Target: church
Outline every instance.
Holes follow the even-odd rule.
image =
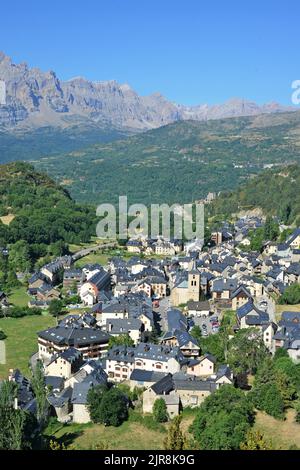
[[[171,306],[178,306],[186,303],[191,300],[195,301],[199,301],[201,297],[201,275],[199,271],[196,267],[196,263],[194,262],[191,269],[188,272],[187,279],[182,279],[177,282],[174,286],[171,293]]]

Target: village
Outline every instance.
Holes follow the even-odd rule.
[[[29,308],[46,309],[61,297],[61,287],[69,298],[78,297],[78,312],[57,317],[57,325],[37,332],[35,353],[30,358],[30,364],[33,369],[38,361],[42,363],[48,394],[47,398],[53,415],[62,423],[89,423],[91,419],[87,402],[90,389],[98,385],[115,386],[121,383],[140,393],[143,413],[152,413],[155,402],[159,399],[164,400],[169,418],[176,416],[185,408],[197,407],[209,396],[225,384],[234,385],[236,377],[227,363],[220,364],[210,351],[202,352],[196,333],[203,338],[219,334],[225,314],[230,312],[232,337],[237,331],[256,328],[271,357],[281,347],[295,363],[300,362],[300,311],[283,310],[279,319],[276,315],[276,299],[291,285],[300,283],[300,229],[295,229],[283,244],[265,243],[262,253],[244,250],[248,243],[247,232],[262,225],[263,221],[256,217],[248,217],[237,221],[232,232],[225,229],[212,233],[209,247],[203,248],[203,242],[196,240],[184,244],[177,240],[151,240],[139,238],[128,240],[126,247],[128,257],[112,256],[104,266],[97,263],[77,267],[72,255],[57,258],[31,275],[28,281]],[[15,407],[35,413],[36,403],[29,379],[18,369],[10,369],[8,379],[19,384]],[[2,310],[9,308],[9,303],[4,293],[0,293]]]

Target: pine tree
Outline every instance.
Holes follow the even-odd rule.
[[[162,398],[155,400],[153,407],[153,413],[155,421],[156,421],[159,423],[167,422],[168,420],[168,416],[167,407],[165,402]]]
[[[266,440],[261,432],[259,431],[250,430],[247,434],[245,442],[241,444],[240,449],[243,450],[273,450],[273,447],[271,443]]]
[[[168,434],[166,438],[164,440],[164,449],[167,450],[182,450],[186,449],[187,445],[187,442],[185,437],[182,431],[180,426],[182,418],[182,417],[178,415],[172,421],[168,430]]]
[[[46,422],[48,415],[49,405],[47,399],[47,392],[45,384],[45,379],[43,367],[42,363],[39,359],[33,372],[32,381],[32,387],[36,398],[37,408],[37,419],[39,423],[41,429],[43,428]]]

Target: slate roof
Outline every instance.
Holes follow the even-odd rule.
[[[109,335],[101,330],[93,328],[88,328],[68,327],[59,326],[47,329],[39,332],[38,337],[51,342],[58,345],[66,345],[71,347],[82,346],[86,344],[103,344],[108,343],[109,339]]]
[[[283,311],[282,314],[280,324],[290,324],[288,323],[295,324],[299,324],[300,326],[300,310],[299,312],[287,311]]]
[[[231,293],[230,298],[232,299],[241,293],[246,294],[244,295],[250,299],[252,299],[251,293],[248,290],[244,285],[242,285],[237,288],[237,289],[232,292]]]
[[[221,377],[225,376],[231,380],[232,371],[231,370],[229,366],[225,364],[226,365],[220,365],[217,371],[216,375],[217,379],[221,378]]]
[[[246,317],[246,323],[250,325],[260,325],[264,323],[269,322],[269,315],[265,312],[261,311],[253,304],[251,300],[245,304],[237,309],[237,316],[240,320],[245,317]]]
[[[292,274],[296,276],[300,276],[300,263],[291,263],[289,267],[286,269],[286,273],[288,274]]]
[[[135,353],[136,351],[134,347],[120,346],[115,346],[108,350],[107,355],[107,360],[111,360],[123,362],[124,361],[130,363],[134,363],[135,357]]]
[[[151,389],[158,395],[162,395],[167,394],[174,390],[174,386],[172,374],[169,374],[164,377],[154,384],[152,385]]]
[[[288,239],[287,239],[286,243],[289,247],[293,241],[299,236],[300,236],[300,228],[295,229],[294,231]]]
[[[178,390],[188,390],[207,391],[214,392],[217,388],[216,383],[212,380],[204,380],[192,375],[188,375],[181,372],[178,372],[173,375],[173,382],[175,391]]]
[[[64,379],[61,377],[46,375],[45,378],[45,384],[47,387],[51,387],[53,389],[57,389],[61,390],[63,386],[64,382]]]
[[[84,406],[87,402],[87,399],[88,393],[92,385],[90,383],[86,382],[83,382],[79,383],[75,383],[74,386],[72,394],[71,403],[74,404],[84,404]]]
[[[136,358],[142,358],[164,362],[168,361],[171,358],[175,358],[179,363],[184,362],[184,358],[181,352],[178,347],[172,347],[161,345],[157,345],[150,343],[139,343],[136,348]]]
[[[141,382],[157,382],[167,375],[166,373],[162,372],[150,371],[139,369],[134,369],[131,374],[130,379],[131,380]]]
[[[64,406],[67,403],[71,401],[73,391],[74,390],[70,387],[65,388],[62,392],[58,394],[50,393],[47,398],[49,403],[54,407],[56,408],[60,408]]]
[[[191,342],[196,349],[200,349],[199,348],[198,344],[195,338],[191,336],[188,332],[185,331],[175,330],[175,335],[177,339],[179,348],[184,348],[187,344]]]
[[[82,270],[80,269],[68,269],[64,271],[63,279],[81,279],[83,275]]]
[[[167,317],[168,329],[169,331],[177,329],[180,330],[186,330],[187,328],[187,321],[186,317],[182,314],[180,310],[174,308],[167,310]]]
[[[82,357],[82,353],[76,349],[71,347],[71,348],[68,349],[62,352],[60,355],[61,358],[70,363],[72,363]]]
[[[91,278],[89,278],[87,282],[92,284],[96,286],[98,290],[99,290],[109,284],[110,280],[110,276],[102,267],[101,270],[100,270],[91,276]]]
[[[222,279],[217,279],[213,281],[213,286],[212,291],[215,292],[220,292],[220,293],[227,290],[232,291],[236,290],[237,288],[238,280],[236,279],[228,279],[220,278]]]
[[[131,319],[108,319],[106,325],[106,331],[112,334],[121,333],[127,333],[133,330],[141,330],[143,325],[141,321],[138,319],[133,318]]]

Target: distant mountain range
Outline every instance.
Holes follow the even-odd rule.
[[[148,96],[139,96],[128,84],[120,84],[115,81],[92,82],[80,77],[65,81],[61,81],[53,71],[44,72],[37,68],[29,68],[26,63],[14,64],[8,56],[0,51],[0,80],[4,81],[6,86],[6,105],[0,105],[0,128],[5,131],[30,130],[46,127],[56,127],[64,129],[83,125],[101,129],[118,130],[138,131],[156,128],[176,121],[189,120],[195,120],[200,121],[230,117],[253,116],[266,113],[277,113],[294,109],[282,106],[277,103],[270,103],[260,106],[254,102],[236,98],[230,100],[223,104],[211,106],[204,104],[196,106],[185,106],[170,102],[158,92]]]

